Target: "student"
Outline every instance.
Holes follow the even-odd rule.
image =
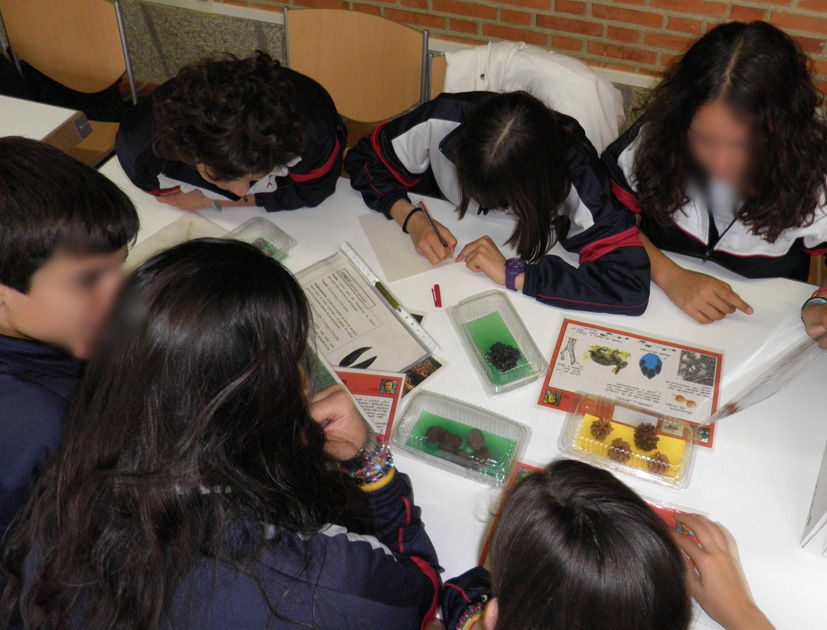
[[[690,630],[692,618],[690,592],[710,616],[728,630],[772,630],[772,626],[753,601],[739,561],[736,544],[726,529],[700,516],[680,515],[680,521],[694,532],[701,546],[679,534],[671,534],[661,520],[632,490],[608,472],[574,460],[556,460],[542,473],[533,474],[518,483],[507,499],[498,522],[491,550],[491,574],[478,567],[445,584],[442,606],[446,630],[510,630],[529,628],[549,630],[580,628],[592,630]]]
[[[187,211],[213,207],[260,206],[271,212],[316,206],[333,193],[342,168],[342,157],[348,132],[327,91],[312,79],[284,67],[259,50],[252,58],[238,60],[234,57],[188,66],[124,116],[116,141],[117,154],[124,170],[135,185],[169,205]]]
[[[410,235],[416,250],[434,264],[451,257],[458,242],[446,227],[436,222],[437,235],[427,216],[410,202],[409,192],[443,198],[457,205],[461,219],[467,212],[487,213],[489,209],[505,210],[515,216],[515,227],[509,243],[515,246],[520,258],[507,260],[488,236],[467,244],[455,259],[495,282],[554,306],[589,311],[641,315],[646,309],[649,292],[649,262],[639,240],[633,215],[625,211],[611,193],[611,179],[576,120],[548,109],[539,100],[524,92],[503,93],[471,92],[442,95],[404,116],[380,125],[369,138],[362,139],[344,160],[353,187],[361,193],[367,205],[397,222]],[[565,249],[580,254],[578,269],[547,251],[558,240]]]
[[[65,407],[81,376],[81,372],[122,281],[121,270],[127,246],[138,233],[138,216],[126,195],[108,179],[52,147],[28,139],[9,137],[0,139],[0,539],[29,494],[41,466],[53,455],[61,440]]]
[[[309,305],[297,282],[281,265],[249,245],[234,241],[194,240],[156,255],[131,275],[104,333],[100,350],[89,365],[68,418],[64,446],[41,479],[10,539],[4,564],[12,577],[3,601],[6,616],[18,608],[27,627],[140,630],[163,628],[314,628],[318,630],[419,629],[434,616],[439,590],[437,558],[413,501],[410,480],[393,468],[390,452],[371,438],[346,394],[333,387],[308,398],[304,365],[310,321]]]
[[[751,315],[753,309],[725,283],[707,275],[685,269],[662,254],[662,249],[713,261],[748,278],[777,277],[807,280],[811,255],[827,252],[827,125],[819,109],[824,100],[812,81],[808,59],[793,39],[768,23],[726,23],[710,31],[667,71],[638,122],[605,151],[603,158],[614,178],[617,197],[641,217],[642,238],[652,263],[652,279],[680,309],[702,324],[717,321],[738,310]],[[827,321],[826,300],[813,309],[813,335],[817,321]]]

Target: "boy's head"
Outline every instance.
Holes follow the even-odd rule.
[[[87,357],[121,284],[121,266],[126,254],[126,247],[137,235],[139,224],[136,210],[126,195],[113,183],[101,174],[48,145],[18,137],[0,138],[0,335],[33,339],[65,349],[81,359]]]
[[[505,504],[492,545],[492,575],[495,598],[486,613],[486,630],[520,628],[615,630],[686,630],[690,625],[692,611],[685,580],[685,563],[667,528],[659,518],[631,489],[607,472],[574,460],[557,460],[542,473],[529,476],[515,487]]]

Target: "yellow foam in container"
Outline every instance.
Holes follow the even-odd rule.
[[[659,433],[659,441],[656,449],[646,452],[642,451],[635,446],[634,437],[634,428],[630,426],[611,421],[612,431],[602,442],[594,439],[591,433],[591,424],[599,419],[595,416],[586,413],[583,418],[577,437],[575,445],[577,449],[609,459],[608,454],[611,442],[620,437],[629,444],[632,457],[623,465],[642,470],[650,474],[649,465],[651,458],[658,451],[668,458],[669,466],[664,477],[676,480],[680,473],[687,444],[683,439]]]

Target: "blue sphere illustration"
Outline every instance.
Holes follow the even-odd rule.
[[[658,375],[662,370],[662,361],[660,357],[652,353],[648,353],[641,358],[639,362],[640,369],[643,375],[650,379],[651,379]]]

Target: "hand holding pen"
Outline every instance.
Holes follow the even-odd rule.
[[[404,231],[410,235],[417,252],[428,259],[430,263],[435,265],[453,256],[457,241],[450,231],[431,217],[426,207],[421,203],[416,207],[412,206],[407,200],[399,200],[391,210],[391,216],[402,226]]]

